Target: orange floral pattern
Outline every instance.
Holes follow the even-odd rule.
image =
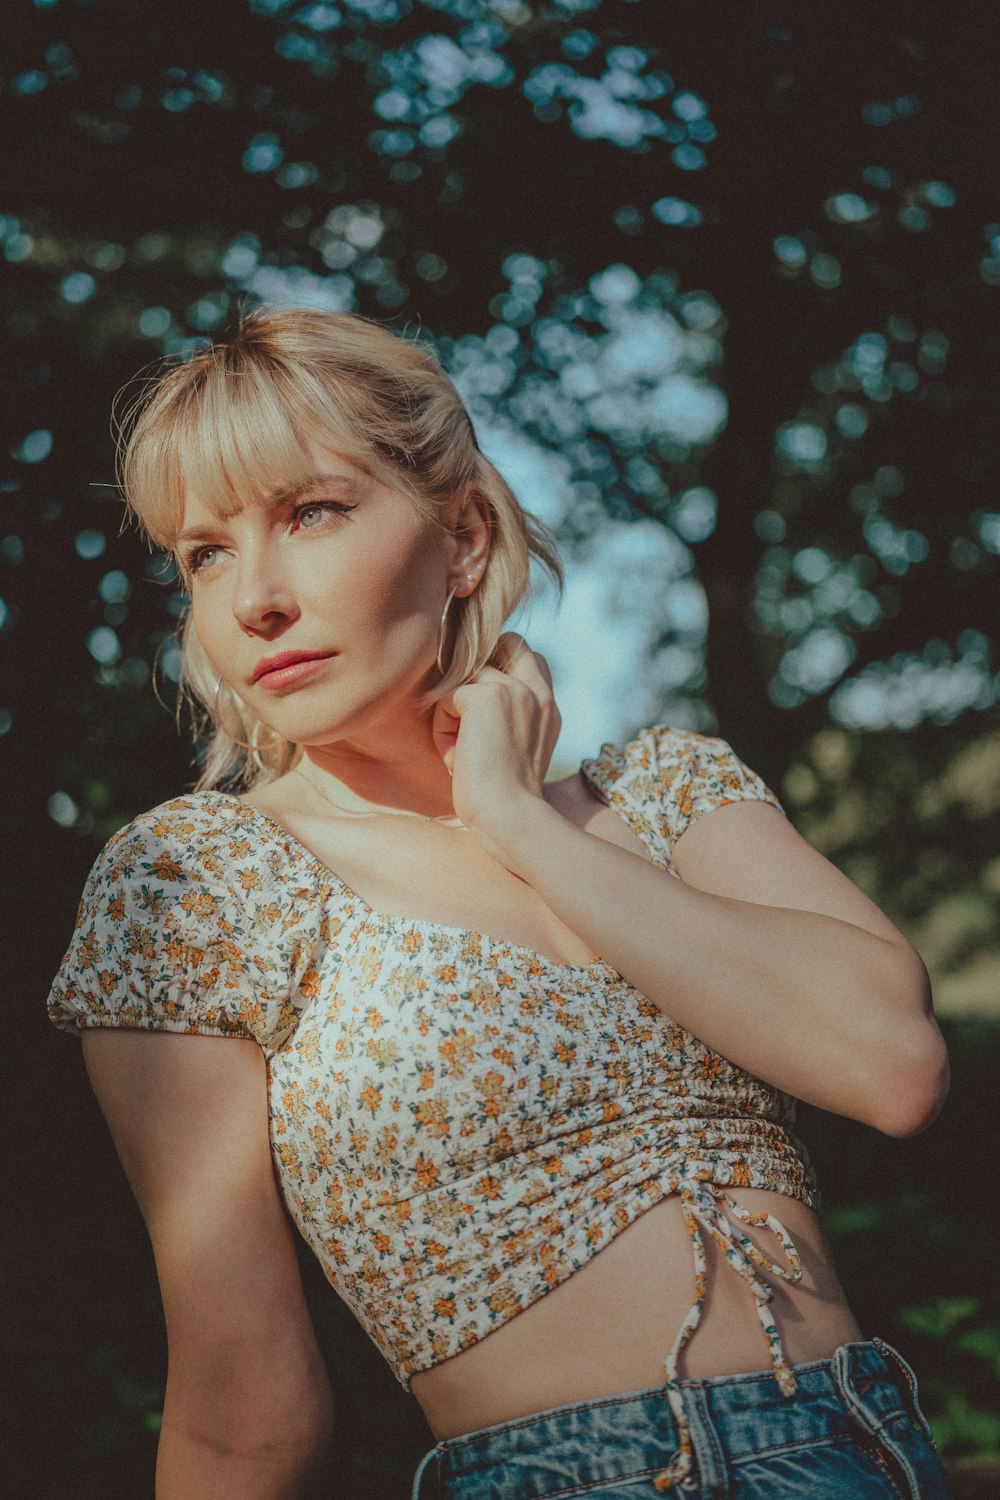
[[[707,1048],[598,958],[588,965],[561,964],[517,944],[428,921],[380,915],[273,820],[230,793],[208,791],[181,795],[134,819],[107,842],[88,876],[73,937],[49,996],[50,1019],[67,1032],[108,1026],[256,1039],[266,1055],[275,1166],[289,1211],[331,1280],[402,1381],[477,1342],[570,1276],[664,1195],[677,1192],[704,1226],[719,1235],[720,1221],[708,1206],[729,1186],[768,1188],[819,1206],[812,1169],[794,1134],[794,1101]],[[623,746],[607,745],[580,769],[600,797],[630,823],[664,873],[674,876],[670,847],[698,815],[741,798],[781,803],[723,740],[657,726]]]

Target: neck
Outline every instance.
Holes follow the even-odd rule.
[[[306,746],[297,769],[319,790],[346,807],[367,806],[392,808],[434,818],[454,818],[450,776],[434,744],[431,729],[431,717],[370,729],[322,746]]]

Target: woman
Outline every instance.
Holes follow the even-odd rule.
[[[152,1236],[169,1332],[169,1373],[158,1461],[159,1500],[319,1495],[331,1421],[328,1386],[302,1299],[288,1215],[426,1415],[437,1442],[414,1479],[415,1497],[697,1495],[941,1497],[946,1491],[909,1369],[887,1344],[863,1339],[837,1281],[820,1228],[812,1169],[792,1133],[793,1095],[902,1137],[929,1124],[945,1097],[947,1063],[921,958],[885,915],[792,829],[776,797],[722,740],[657,726],[584,762],[579,775],[544,781],[560,725],[546,662],[503,624],[526,590],[531,555],[559,575],[551,542],[481,453],[458,394],[426,351],[356,317],[293,310],[250,317],[230,344],[204,349],[148,386],[123,424],[123,494],[150,538],[173,553],[190,596],[181,679],[211,722],[207,756],[198,787],[138,817],[109,842],[95,864],[49,1005],[56,1024],[83,1033],[87,1068]],[[217,788],[242,770],[242,794]]]

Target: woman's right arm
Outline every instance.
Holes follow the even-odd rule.
[[[209,1036],[92,1029],[83,1036],[88,1073],[150,1233],[164,1306],[168,1341],[168,1381],[157,1463],[156,1500],[299,1500],[330,1493],[320,1471],[329,1444],[332,1422],[329,1384],[306,1307],[294,1249],[294,1231],[284,1210],[273,1169],[269,1142],[265,1063],[256,1041]]]

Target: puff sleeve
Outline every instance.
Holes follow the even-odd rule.
[[[658,794],[657,831],[671,849],[687,829],[705,812],[742,800],[763,800],[785,814],[781,801],[756,772],[741,759],[726,740],[689,731],[656,727],[647,732],[650,762]]]
[[[751,768],[739,758],[726,740],[683,729],[655,726],[645,730],[624,746],[604,745],[598,758],[583,762],[582,770],[607,803],[627,818],[657,862],[672,871],[671,850],[692,822],[708,811],[741,800],[762,800],[786,814],[777,796]]]
[[[72,938],[48,996],[48,1016],[58,1028],[76,1034],[94,1026],[252,1038],[267,1046],[289,1019],[280,985],[268,986],[252,948],[254,936],[244,900],[223,843],[206,835],[183,801],[140,816],[111,838],[96,859],[85,884]]]

